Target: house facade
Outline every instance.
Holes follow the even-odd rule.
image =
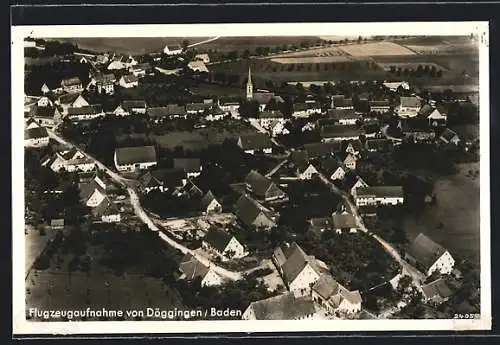
[[[357,206],[374,205],[396,205],[404,203],[404,197],[403,188],[400,186],[378,186],[376,187],[362,187],[355,189],[355,200]]]
[[[411,97],[403,97],[403,95],[400,99],[400,103],[396,108],[397,113],[401,117],[413,117],[417,116],[421,108],[421,103],[419,98],[413,96]]]
[[[130,75],[125,75],[121,77],[119,81],[119,85],[124,88],[134,88],[138,86],[139,82],[139,81],[138,77],[132,74]]]
[[[91,106],[76,107],[68,108],[67,117],[69,119],[72,121],[81,121],[90,120],[105,116],[104,112],[101,105],[89,105]]]
[[[313,285],[311,295],[314,302],[327,311],[329,315],[337,314],[337,316],[355,314],[361,311],[361,306],[362,300],[359,291],[350,291],[336,281],[328,274],[323,274],[317,282]]]
[[[71,77],[73,78],[63,79],[61,82],[61,86],[63,91],[70,93],[76,93],[81,92],[84,90],[83,85],[79,77]]]
[[[25,129],[24,138],[24,147],[38,148],[44,147],[49,144],[49,136],[46,128],[42,127],[36,127],[32,128]]]
[[[147,169],[157,164],[156,151],[154,146],[140,146],[138,147],[134,147],[116,148],[114,155],[114,161],[116,169],[120,172],[134,172],[132,171]]]
[[[441,274],[450,274],[453,270],[455,264],[455,260],[447,250],[421,232],[409,245],[405,253],[405,259],[413,265],[420,271],[428,276],[429,276],[434,272],[438,272]]]
[[[248,255],[248,252],[246,252],[245,248],[235,237],[220,229],[210,229],[205,237],[202,242],[202,247],[206,250],[213,253],[220,257],[223,261],[227,261],[233,259],[239,259],[244,257]]]

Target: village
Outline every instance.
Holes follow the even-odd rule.
[[[26,233],[29,244],[26,278],[27,308],[36,303],[60,304],[66,299],[45,296],[70,295],[75,280],[87,286],[81,303],[95,302],[91,285],[102,282],[102,303],[107,306],[124,301],[111,295],[121,286],[109,282],[134,276],[161,281],[136,304],[146,306],[162,304],[167,289],[168,306],[180,304],[193,308],[239,308],[243,320],[437,318],[448,318],[455,313],[478,313],[478,290],[469,280],[467,262],[435,240],[432,233],[447,225],[439,224],[409,239],[398,224],[407,215],[432,206],[437,202],[432,180],[436,175],[453,173],[456,162],[477,162],[479,155],[479,136],[461,134],[456,129],[478,117],[477,92],[425,90],[396,75],[392,79],[281,83],[263,82],[254,69],[260,57],[246,58],[245,77],[221,93],[199,85],[221,88],[219,80],[232,78],[211,71],[216,64],[202,46],[184,42],[176,47],[166,45],[162,52],[134,56],[73,50],[59,61],[26,71],[24,113]],[[58,43],[26,38],[24,48],[34,54]],[[149,275],[133,261],[144,257]],[[431,74],[429,67],[419,66],[414,73]],[[68,276],[68,285],[57,287],[60,276]],[[119,248],[113,244],[129,240],[135,243]],[[114,250],[104,255],[101,244]],[[93,252],[103,255],[104,260],[94,259]],[[471,178],[480,171],[469,171]]]

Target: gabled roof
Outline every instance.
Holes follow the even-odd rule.
[[[106,74],[98,74],[94,76],[96,83],[103,83],[101,84],[114,83],[116,80],[116,78],[114,74],[110,73]]]
[[[92,180],[88,182],[83,182],[79,184],[80,198],[85,202],[87,202],[89,198],[93,195],[96,190],[102,194],[105,195],[105,191],[103,189],[98,183],[93,180]]]
[[[381,138],[379,139],[370,139],[366,140],[365,147],[369,150],[377,150],[381,151],[392,148],[392,141],[388,139]]]
[[[322,172],[323,172],[329,175],[333,174],[341,166],[337,159],[332,157],[328,157],[328,158],[321,160],[320,163]]]
[[[433,111],[434,109],[430,104],[426,103],[421,108],[418,113],[419,116],[426,117],[430,115]]]
[[[429,119],[446,119],[447,117],[446,115],[441,113],[438,109],[433,109],[433,111],[426,117]]]
[[[61,81],[61,86],[71,86],[81,84],[81,81],[79,77],[74,77],[70,78],[64,79]]]
[[[259,103],[260,104],[268,104],[271,99],[276,98],[274,93],[272,92],[254,92],[253,95],[253,100]]]
[[[261,213],[271,220],[270,211],[266,209],[255,200],[246,195],[242,195],[238,200],[236,204],[236,214],[238,217],[245,225],[250,226]]]
[[[147,109],[147,115],[153,117],[160,117],[179,116],[183,116],[187,114],[184,106],[182,106],[175,104],[168,104],[168,105],[161,107],[151,107]]]
[[[372,187],[361,187],[357,189],[356,193],[358,197],[368,196],[381,197],[403,197],[404,195],[403,186],[374,186]]]
[[[344,288],[345,289],[341,289],[340,294],[341,292],[341,296],[352,304],[359,304],[363,301],[362,300],[361,296],[358,290],[354,291],[348,291],[348,290]]]
[[[266,299],[250,303],[250,308],[252,308],[257,320],[290,320],[303,318],[312,315],[316,312],[312,298],[309,296],[295,297],[292,291],[287,293]]]
[[[147,106],[145,101],[143,100],[125,100],[121,102],[121,107],[125,110],[131,110],[135,108],[146,108]]]
[[[358,136],[363,134],[363,130],[358,128],[356,125],[350,125],[346,126],[342,125],[326,125],[321,128],[320,132],[321,138],[350,137]]]
[[[208,267],[204,265],[193,256],[190,254],[186,254],[181,261],[179,266],[179,270],[185,275],[185,280],[192,280],[198,277],[202,279],[206,276],[209,271]]]
[[[314,159],[314,158],[330,156],[334,153],[342,151],[342,142],[333,142],[331,143],[312,143],[304,144],[302,148],[304,150],[307,152],[309,159]]]
[[[338,121],[341,120],[351,120],[358,119],[360,115],[357,115],[353,109],[328,109],[327,116]]]
[[[441,135],[441,139],[442,138],[448,142],[452,140],[453,137],[457,136],[457,134],[455,132],[448,128],[447,127]]]
[[[363,146],[360,140],[359,139],[355,139],[353,140],[349,140],[348,145],[349,146],[351,146],[354,150],[358,152],[363,150]]]
[[[332,296],[338,294],[340,289],[340,284],[334,280],[332,276],[328,274],[322,274],[319,279],[312,287],[312,291],[314,291],[320,295],[324,300],[328,300]]]
[[[211,246],[221,252],[223,252],[233,237],[233,236],[224,231],[220,229],[213,228],[209,230],[204,238],[204,241],[208,243]]]
[[[443,299],[449,298],[453,293],[446,283],[444,279],[440,278],[432,282],[421,286],[423,295],[425,298],[429,299],[437,297]]]
[[[370,100],[369,103],[370,106],[373,107],[389,107],[390,105],[390,101],[388,100]]]
[[[400,102],[401,106],[406,107],[416,108],[420,107],[420,100],[416,97],[407,97],[404,96],[400,97]]]
[[[174,158],[174,168],[177,169],[181,169],[187,172],[199,172],[201,169],[201,162],[199,158]]]
[[[76,93],[70,93],[62,95],[61,95],[58,100],[60,104],[71,104],[75,102],[79,97],[84,97],[80,94]]]
[[[412,257],[421,265],[427,270],[434,264],[436,260],[440,258],[447,250],[421,232],[411,243],[407,248],[406,253]]]
[[[216,199],[214,195],[210,189],[202,198],[200,202],[200,204],[202,209],[206,209],[214,199],[215,201]]]
[[[110,201],[108,197],[105,197],[99,205],[91,209],[94,216],[98,217],[114,215],[118,215],[120,213],[118,208],[115,204]]]
[[[247,175],[245,179],[245,183],[251,187],[252,192],[259,196],[264,196],[266,192],[270,187],[273,183],[271,180],[257,172],[256,170],[251,170]]]
[[[241,140],[242,148],[244,150],[260,150],[266,148],[272,148],[272,143],[270,138],[267,134],[257,133],[255,134],[248,134],[240,135],[239,140]]]
[[[24,139],[27,140],[32,139],[36,139],[48,137],[48,133],[46,128],[44,127],[33,127],[35,128],[27,129],[25,130],[24,135]]]
[[[124,82],[126,83],[130,83],[137,82],[139,80],[137,76],[132,74],[128,75],[123,75],[122,77]]]
[[[137,147],[129,147],[119,148],[115,149],[116,160],[119,165],[125,165],[138,163],[155,162],[157,161],[156,155],[156,151],[154,146],[139,146]]]
[[[284,251],[287,259],[286,260],[282,267],[283,274],[285,279],[288,283],[292,283],[307,265],[309,265],[319,274],[320,274],[313,259],[306,254],[298,244],[294,242],[291,246]]]
[[[332,216],[332,220],[334,228],[337,229],[356,228],[358,227],[356,223],[355,217],[352,214],[348,213],[333,213]]]
[[[174,187],[182,186],[182,183],[185,178],[185,172],[181,169],[156,169],[147,172],[142,175],[139,180],[143,187],[151,187],[164,186],[169,188]]]
[[[353,104],[352,99],[350,98],[345,98],[345,96],[343,95],[333,95],[332,98],[333,106],[336,107],[343,107],[352,106]]]
[[[80,107],[74,107],[68,108],[67,113],[68,111],[68,116],[76,116],[80,115],[97,114],[102,113],[102,106],[99,104],[94,104],[96,105],[92,105]]]
[[[294,112],[302,111],[306,111],[308,108],[306,103],[294,103],[293,108]]]

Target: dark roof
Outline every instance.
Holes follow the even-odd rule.
[[[182,116],[187,114],[184,106],[182,106],[175,104],[168,104],[168,105],[161,107],[151,107],[147,109],[147,114],[152,117],[161,117],[178,116]]]
[[[315,313],[314,302],[310,296],[297,297],[296,298],[292,292],[287,292],[287,293],[263,300],[253,302],[249,305],[253,309],[256,320],[292,320],[307,317]]]
[[[95,104],[97,105],[92,105],[80,107],[74,107],[68,108],[68,116],[74,116],[92,114],[97,114],[102,112],[102,106],[99,104]]]
[[[309,159],[314,159],[314,158],[330,156],[334,153],[342,151],[342,146],[341,142],[333,142],[331,143],[312,143],[304,144],[302,149],[306,151]]]
[[[441,135],[441,139],[442,138],[447,141],[451,141],[453,137],[457,136],[457,134],[455,132],[448,128],[447,127]]]
[[[49,118],[53,118],[56,113],[56,107],[42,107],[35,105],[33,105],[30,110],[29,115],[35,117]]]
[[[332,95],[333,106],[336,107],[343,107],[352,106],[353,104],[352,100],[351,98],[347,99],[344,95],[334,95],[333,97]]]
[[[130,147],[118,148],[115,150],[116,160],[119,165],[125,165],[139,163],[152,162],[156,162],[156,151],[154,146],[140,146],[136,147]]]
[[[373,107],[389,107],[390,105],[390,101],[388,100],[370,100],[369,103],[370,106]]]
[[[255,170],[251,170],[247,175],[245,179],[245,183],[250,186],[252,192],[257,195],[260,196],[265,196],[266,193],[273,183],[270,179],[262,175],[256,171]]]
[[[327,158],[320,161],[321,171],[329,175],[333,174],[341,166],[337,159],[332,157]]]
[[[200,204],[202,209],[206,209],[214,199],[215,201],[216,199],[214,195],[210,189],[202,198],[200,202]]]
[[[436,260],[440,258],[446,251],[443,247],[435,242],[424,234],[420,233],[411,243],[407,248],[406,253],[412,257],[421,265],[427,270],[434,264]]]
[[[366,196],[387,197],[404,197],[403,186],[374,186],[372,187],[361,187],[356,190],[357,196]]]
[[[69,86],[81,84],[81,81],[79,77],[74,77],[70,78],[64,79],[61,81],[61,86]]]
[[[100,83],[104,84],[109,83],[114,83],[116,80],[116,78],[114,74],[110,73],[106,74],[99,74],[94,76],[96,83]]]
[[[121,107],[126,110],[131,110],[135,108],[146,108],[146,102],[143,100],[125,100],[121,102]]]
[[[180,169],[155,169],[145,173],[141,176],[140,181],[143,187],[153,187],[161,185],[168,187],[175,187],[182,186],[182,182],[185,178],[185,174],[184,170]]]
[[[358,152],[363,150],[363,146],[360,140],[359,139],[355,139],[353,140],[349,140],[347,146],[352,146],[353,149]]]
[[[326,125],[321,128],[320,133],[321,137],[324,138],[346,137],[350,137],[362,135],[364,132],[355,125],[350,125],[346,126],[342,125]]]
[[[341,214],[335,213],[333,214],[332,215],[332,220],[335,229],[357,228],[357,226],[355,218],[352,214],[348,213],[343,213]]]
[[[141,63],[134,66],[132,66],[132,70],[136,70],[135,71],[143,69],[142,70],[148,71],[152,69],[152,65],[151,67],[150,63]]]
[[[357,115],[353,109],[329,109],[327,113],[327,117],[337,120],[341,120],[358,119],[360,115]]]
[[[418,114],[420,116],[426,117],[432,113],[434,109],[432,106],[426,103],[422,107],[419,111]]]
[[[422,290],[422,291],[425,298],[431,298],[438,297],[444,299],[449,298],[453,293],[446,283],[444,279],[440,278],[430,283],[421,286]]]
[[[92,180],[88,182],[83,182],[79,184],[79,191],[80,199],[84,201],[85,202],[87,202],[90,197],[92,196],[95,191],[96,190],[100,192],[101,194],[105,194],[105,192],[101,186],[96,182]]]
[[[32,139],[36,139],[41,138],[48,137],[48,133],[46,128],[44,127],[33,127],[35,128],[27,129],[25,130],[24,135],[25,140]]]
[[[174,168],[179,169],[181,169],[187,172],[197,172],[201,170],[201,162],[199,158],[174,158]]]
[[[185,275],[185,279],[192,280],[199,277],[199,278],[203,279],[209,271],[208,267],[204,265],[193,256],[190,254],[186,254],[181,261],[179,266],[179,270]]]
[[[243,150],[260,150],[266,148],[272,148],[272,143],[270,138],[268,135],[260,133],[256,133],[254,134],[248,134],[240,135],[239,140],[241,140]]]
[[[60,104],[70,104],[74,102],[77,98],[81,96],[80,94],[76,93],[70,93],[62,95],[61,95],[58,100]]]
[[[304,111],[308,109],[307,104],[305,103],[294,103],[293,107],[294,111]]]
[[[233,237],[233,236],[224,231],[220,229],[217,229],[213,228],[209,230],[204,238],[204,241],[208,243],[211,246],[221,252],[223,252],[226,247],[229,243]]]
[[[374,205],[363,205],[358,207],[358,210],[361,215],[376,215],[377,207]]]
[[[122,77],[125,83],[129,83],[136,82],[138,81],[138,77],[132,74],[128,75],[123,75],[123,77]]]
[[[392,141],[388,139],[381,138],[379,139],[368,139],[365,144],[366,149],[370,150],[374,150],[383,151],[389,149],[393,146]]]
[[[296,150],[291,152],[290,157],[291,162],[298,168],[301,169],[306,167],[309,161],[308,155],[307,151],[303,150]]]
[[[259,103],[260,104],[268,104],[271,99],[275,98],[275,94],[271,92],[254,92],[252,96],[253,96],[253,100]]]
[[[323,274],[317,282],[312,286],[312,290],[319,294],[323,299],[327,300],[331,297],[339,293],[340,286],[339,283],[334,280],[333,277],[327,274]]]
[[[238,200],[236,204],[236,214],[241,221],[247,226],[251,226],[259,214],[263,213],[266,217],[271,218],[268,211],[261,206],[258,202],[246,195],[242,195]]]
[[[292,283],[307,265],[311,265],[310,266],[317,271],[316,265],[313,261],[312,258],[307,255],[298,244],[294,242],[291,246],[284,251],[287,259],[286,260],[282,267],[283,274],[285,279],[288,283]]]
[[[105,197],[101,203],[96,207],[92,208],[92,211],[93,215],[99,217],[112,215],[116,215],[120,213],[116,205],[110,201],[108,197]]]

